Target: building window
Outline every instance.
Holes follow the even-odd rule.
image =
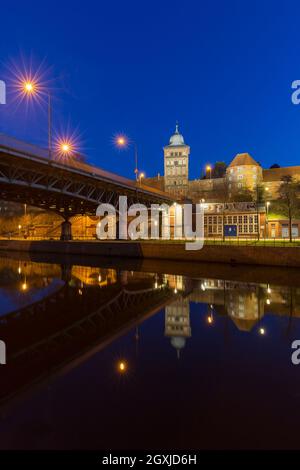
[[[238,188],[242,188],[243,187],[242,183],[238,183]]]
[[[241,179],[239,180],[243,179],[243,175],[238,175],[238,179]]]

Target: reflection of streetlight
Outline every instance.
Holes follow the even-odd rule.
[[[24,281],[21,285],[21,290],[25,292],[28,288],[27,280],[26,275],[25,273]]]
[[[121,373],[125,373],[127,369],[127,363],[124,361],[119,361],[118,365],[117,366],[119,372]]]
[[[138,181],[138,155],[137,146],[135,142],[130,139],[130,143],[129,140],[125,135],[120,135],[115,138],[115,144],[120,148],[126,148],[131,142],[134,146],[134,151],[135,165],[134,174],[135,172],[136,181]]]
[[[213,320],[214,322],[213,318],[213,314],[211,313],[212,314],[208,315],[207,320],[208,324],[213,324]]]
[[[260,335],[265,335],[265,330],[262,326],[259,330]]]

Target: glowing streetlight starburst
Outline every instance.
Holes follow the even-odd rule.
[[[34,72],[32,66],[25,66],[24,63],[22,69],[15,66],[11,67],[10,72],[12,77],[11,82],[11,87],[12,91],[15,95],[14,100],[22,102],[23,101],[31,101],[37,103],[43,107],[47,102],[47,98],[49,91],[50,87],[49,80],[46,80],[45,76],[48,72],[41,70],[43,69],[43,65],[37,67],[37,68]]]
[[[35,88],[36,88],[34,83],[30,82],[25,82],[24,85],[24,91],[29,94],[31,94],[35,92]]]
[[[55,142],[54,149],[56,154],[61,157],[71,156],[75,154],[77,146],[75,140],[74,141],[71,137],[69,138],[57,138]]]
[[[114,142],[115,146],[121,149],[122,148],[127,148],[128,144],[129,146],[129,142],[128,138],[124,135],[120,134],[114,137]]]
[[[80,155],[81,145],[81,137],[79,131],[77,127],[74,129],[70,123],[68,123],[64,130],[60,128],[54,136],[53,143],[53,155],[54,159],[62,160],[63,161],[67,158],[76,158],[76,160],[82,161],[82,155]]]

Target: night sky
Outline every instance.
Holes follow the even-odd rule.
[[[47,119],[46,106],[28,105],[15,101],[11,80],[13,72],[31,64],[32,71],[40,67],[54,98],[54,126],[57,133],[76,132],[79,136],[81,150],[88,155],[88,160],[106,169],[133,177],[134,160],[132,148],[121,152],[115,149],[112,142],[116,133],[123,132],[136,141],[139,149],[139,168],[149,176],[163,172],[163,146],[167,144],[177,119],[186,142],[191,146],[190,177],[197,178],[206,164],[219,160],[230,161],[237,152],[248,152],[266,168],[275,163],[286,165],[300,164],[300,107],[291,103],[291,82],[300,78],[300,1],[230,0],[205,1],[201,0],[154,0],[150,2],[130,0],[56,2],[47,0],[42,2],[18,1],[1,3],[0,64],[0,79],[6,79],[8,86],[8,104],[0,107],[0,131],[46,146],[47,142]]]

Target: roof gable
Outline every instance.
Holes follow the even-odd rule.
[[[250,155],[249,153],[239,153],[241,154],[237,154],[231,162],[229,166],[229,167],[238,166],[250,165],[253,166],[260,166]]]

